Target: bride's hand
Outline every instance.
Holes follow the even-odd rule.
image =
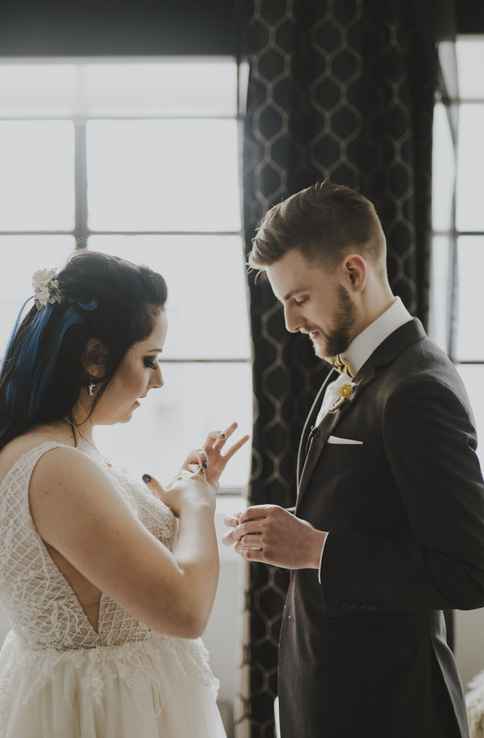
[[[215,487],[207,483],[203,475],[196,475],[186,479],[175,479],[173,483],[168,487],[164,487],[155,479],[149,475],[145,474],[143,480],[152,493],[166,505],[178,517],[179,517],[184,505],[201,501],[208,502],[212,509],[215,510],[216,500],[216,491]]]
[[[237,422],[233,422],[224,432],[216,431],[209,433],[205,442],[202,447],[191,452],[183,464],[183,469],[188,469],[190,465],[196,464],[205,465],[206,480],[211,484],[218,484],[221,475],[227,463],[248,440],[251,436],[245,435],[230,447],[222,455],[222,450],[229,437],[234,433],[238,426]]]

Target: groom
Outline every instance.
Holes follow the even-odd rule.
[[[484,606],[484,484],[476,454],[476,435],[466,391],[451,361],[428,338],[419,320],[412,317],[389,287],[386,268],[386,241],[373,203],[351,189],[324,181],[297,193],[268,211],[257,232],[249,260],[252,267],[265,273],[278,300],[282,303],[287,331],[307,334],[317,355],[335,365],[314,400],[300,440],[297,473],[297,505],[292,509],[260,504],[227,521],[232,527],[224,539],[246,558],[292,570],[280,634],[278,685],[281,738],[465,738],[468,734],[462,688],[446,638],[442,609],[470,609]]]

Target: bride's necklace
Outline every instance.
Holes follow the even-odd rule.
[[[112,468],[112,464],[99,450],[90,440],[83,435],[77,426],[75,426],[73,422],[68,418],[64,416],[64,420],[77,432],[81,439],[83,439],[90,447],[96,451],[97,455],[101,458],[108,468]]]

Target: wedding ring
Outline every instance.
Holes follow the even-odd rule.
[[[190,469],[183,469],[179,472],[175,478],[175,480],[183,480],[192,479],[200,475],[204,476],[204,471],[203,467],[197,464],[198,465],[190,465]]]

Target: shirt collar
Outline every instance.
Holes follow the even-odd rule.
[[[342,358],[349,362],[355,375],[374,351],[387,337],[402,325],[412,320],[412,316],[407,310],[399,297],[396,297],[390,307],[353,339],[347,350],[342,355]]]

